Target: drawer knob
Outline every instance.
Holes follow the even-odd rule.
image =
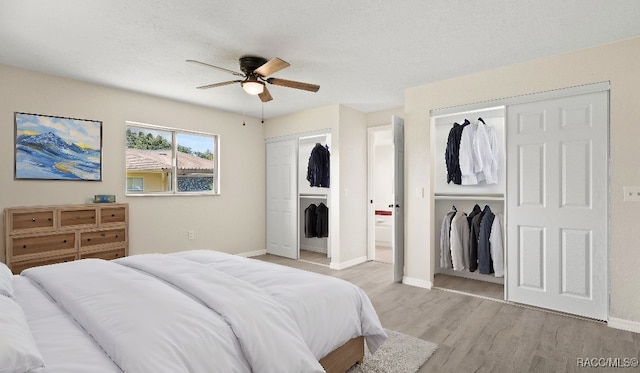
[[[88,238],[87,241],[91,241],[91,238]]]
[[[115,214],[111,214],[111,217],[115,217]]]
[[[36,220],[35,216],[34,218],[33,216],[32,221],[35,222]]]
[[[23,245],[22,248],[25,249],[27,248],[27,245]]]
[[[67,243],[67,242],[66,238],[64,241],[63,239],[63,243]]]
[[[118,238],[118,235],[116,233],[115,238]]]

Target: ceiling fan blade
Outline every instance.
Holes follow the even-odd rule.
[[[244,77],[244,74],[231,70],[224,68],[216,66],[202,62],[194,60],[186,60],[186,62],[194,63],[213,68],[226,72],[230,73],[237,76]]]
[[[271,84],[281,86],[309,91],[313,92],[317,92],[321,86],[312,84],[294,81],[276,78],[269,78],[265,80]]]
[[[255,73],[261,75],[259,76],[265,77],[269,76],[278,71],[290,66],[288,62],[276,57],[268,61],[259,67],[254,71]]]
[[[232,80],[234,81],[229,81],[211,84],[197,87],[197,89],[205,89],[218,87],[231,84],[236,83],[242,82],[242,80]]]
[[[267,102],[272,100],[272,97],[266,86],[265,85],[263,92],[258,95],[259,97],[262,102]]]

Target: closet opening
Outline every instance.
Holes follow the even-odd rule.
[[[329,213],[330,205],[330,191],[331,177],[330,172],[331,134],[315,134],[298,138],[298,208],[299,231],[298,236],[299,260],[311,263],[329,267],[331,262]]]
[[[435,270],[433,287],[501,301],[505,300],[504,280],[505,272],[504,250],[505,246],[504,226],[506,210],[505,205],[506,178],[504,154],[505,146],[505,106],[436,116],[432,118],[432,148],[434,152],[434,202],[433,206]]]

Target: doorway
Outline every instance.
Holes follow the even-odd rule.
[[[370,217],[370,233],[368,259],[384,263],[393,264],[393,242],[392,238],[393,222],[393,202],[394,184],[393,161],[393,137],[391,125],[385,125],[369,128],[369,187],[370,201],[373,217]]]
[[[368,210],[368,240],[367,255],[368,259],[393,265],[393,282],[402,282],[404,271],[404,138],[403,118],[392,116],[390,125],[377,126],[368,128],[368,195],[369,199]]]

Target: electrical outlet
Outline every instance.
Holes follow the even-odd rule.
[[[640,202],[640,186],[625,186],[624,188],[623,186],[624,197],[624,201],[631,201]]]
[[[195,238],[195,232],[193,230],[189,230],[191,231],[188,231],[188,239],[190,240],[194,240]]]

